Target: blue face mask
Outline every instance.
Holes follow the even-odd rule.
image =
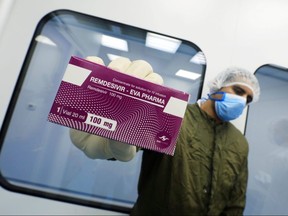
[[[228,121],[233,120],[239,117],[242,113],[246,105],[246,99],[243,97],[234,94],[230,94],[225,92],[217,92],[211,95],[208,95],[209,99],[214,100],[215,102],[215,108],[217,116],[223,121]],[[216,94],[222,96],[219,98],[212,98],[211,96]]]

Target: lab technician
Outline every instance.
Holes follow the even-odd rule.
[[[197,101],[197,103],[188,105],[185,114],[176,146],[174,156],[143,149],[143,155],[140,175],[138,185],[138,197],[130,215],[242,215],[245,207],[246,192],[248,173],[247,163],[248,151],[248,142],[244,136],[230,121],[239,117],[248,105],[255,102],[259,99],[260,89],[257,79],[252,73],[241,68],[233,67],[221,72],[208,84],[209,90],[208,96]],[[114,159],[122,161],[130,161],[139,150],[134,146],[71,129],[70,134],[71,139],[75,146],[82,150],[89,158],[98,159]],[[141,60],[131,62],[128,58],[120,58],[111,62],[107,67],[159,84],[163,84],[163,78],[154,72],[150,64]],[[87,57],[88,60],[103,64],[102,60],[96,57]]]

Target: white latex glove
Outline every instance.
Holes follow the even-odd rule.
[[[131,145],[113,140],[91,134],[74,129],[70,129],[70,137],[72,142],[75,146],[83,151],[87,157],[94,159],[109,159],[113,158],[120,161],[130,161],[135,156],[136,152],[136,146]],[[108,67],[117,71],[149,81],[158,84],[162,85],[163,81],[162,77],[158,74],[153,72],[153,69],[150,64],[143,60],[130,61],[128,58],[120,57],[110,62]],[[90,56],[85,59],[102,65],[105,65],[102,59],[95,56]]]

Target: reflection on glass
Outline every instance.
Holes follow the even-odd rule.
[[[148,47],[160,50],[166,52],[175,54],[177,50],[181,44],[181,41],[177,39],[172,38],[157,34],[148,32],[146,38],[146,40],[145,45]]]
[[[288,215],[288,209],[287,203],[288,197],[288,190],[287,186],[288,172],[288,117],[287,113],[288,99],[287,90],[288,92],[288,73],[287,69],[267,65],[260,68],[255,74],[260,81],[261,91],[260,101],[254,104],[249,109],[248,122],[246,130],[246,135],[250,144],[249,163],[249,175],[247,199],[247,206],[245,212],[248,215]]]
[[[173,54],[154,49],[145,46],[146,31],[133,27],[68,11],[58,11],[47,15],[39,24],[21,72],[21,77],[16,89],[19,89],[19,94],[14,94],[13,99],[9,113],[6,117],[6,122],[1,133],[2,138],[0,160],[0,169],[2,176],[10,185],[11,189],[16,186],[18,191],[32,192],[40,196],[46,193],[52,195],[62,195],[61,199],[68,201],[72,198],[81,204],[102,207],[103,203],[112,205],[111,209],[118,210],[129,209],[135,201],[137,196],[137,186],[139,171],[141,163],[141,150],[133,160],[127,163],[107,160],[93,160],[89,159],[71,143],[68,128],[48,122],[47,117],[69,60],[72,54],[83,58],[87,56],[97,56],[103,59],[107,66],[110,61],[110,57],[123,56],[133,60],[142,59],[147,61],[153,66],[154,70],[162,76],[166,86],[175,88],[192,94],[190,103],[196,101],[200,93],[206,65],[196,64],[189,61],[194,55],[200,51],[198,47],[189,42],[177,39],[181,44]],[[116,49],[100,43],[104,36],[109,39],[113,38],[125,43],[129,49]],[[180,68],[197,73],[200,77],[196,80],[190,80],[175,76],[176,71]]]

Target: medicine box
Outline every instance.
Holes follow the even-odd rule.
[[[123,142],[143,148],[167,154],[173,156],[175,149],[178,135],[189,98],[189,94],[184,92],[153,83],[116,71],[102,65],[74,56],[72,56],[68,64],[48,117],[48,121],[96,135]]]

